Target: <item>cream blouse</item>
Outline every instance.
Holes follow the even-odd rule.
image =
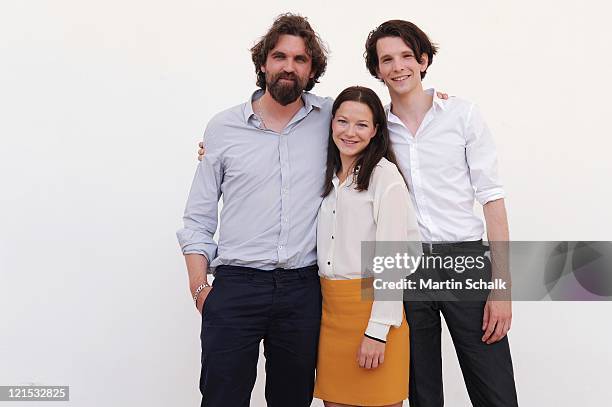
[[[383,157],[372,172],[368,190],[360,192],[356,190],[353,176],[349,176],[341,185],[335,175],[333,179],[333,189],[323,201],[319,210],[317,232],[317,255],[320,276],[329,279],[359,279],[369,276],[362,273],[361,260],[361,241],[421,241],[415,213],[405,182],[396,166]],[[369,322],[365,334],[385,340],[391,325],[399,328],[403,319],[403,303],[399,301],[374,301]],[[420,252],[412,255],[420,256]]]

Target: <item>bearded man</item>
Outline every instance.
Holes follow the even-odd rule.
[[[287,14],[279,17],[266,34],[251,50],[259,89],[244,103],[219,113],[209,122],[204,135],[206,155],[197,168],[184,214],[184,227],[177,234],[187,265],[191,291],[196,307],[202,314],[202,368],[200,382],[203,407],[248,406],[255,381],[260,343],[263,339],[266,362],[266,398],[268,406],[308,407],[312,400],[321,311],[321,297],[316,254],[316,224],[325,175],[328,132],[333,99],[315,96],[309,92],[327,68],[327,50],[304,17]],[[218,202],[223,194],[223,208],[220,215],[218,244],[212,239],[217,228]],[[209,270],[215,274],[214,288],[209,286],[207,276]]]

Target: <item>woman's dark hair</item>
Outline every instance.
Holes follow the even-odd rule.
[[[332,109],[332,121],[338,109],[344,102],[351,101],[358,102],[366,105],[372,113],[376,133],[368,145],[360,154],[354,163],[353,174],[356,178],[356,184],[355,189],[359,191],[367,190],[374,168],[383,157],[397,166],[395,155],[391,147],[387,124],[386,113],[380,99],[374,91],[366,87],[352,86],[342,91],[335,100]],[[332,178],[341,168],[340,152],[333,139],[332,123],[330,123],[324,191],[322,197],[327,196],[333,188]]]
[[[433,57],[437,52],[438,48],[436,44],[432,43],[428,37],[419,27],[412,23],[404,20],[390,20],[385,22],[369,33],[366,43],[364,56],[366,61],[366,66],[372,76],[379,79],[377,73],[379,62],[377,51],[377,44],[378,40],[388,37],[398,37],[402,39],[406,45],[412,49],[415,58],[418,63],[422,63],[422,54],[426,54],[428,58],[428,68],[433,61]],[[426,69],[421,75],[422,80],[426,75]]]
[[[305,43],[306,51],[311,58],[312,62],[312,72],[313,76],[308,82],[305,88],[306,91],[310,91],[325,72],[327,64],[327,57],[328,51],[325,45],[319,36],[312,28],[306,18],[296,14],[286,13],[278,16],[269,30],[251,49],[252,60],[254,64],[257,77],[257,86],[265,91],[266,85],[265,73],[261,71],[261,66],[265,65],[268,54],[276,45],[281,35],[291,35],[301,37]]]

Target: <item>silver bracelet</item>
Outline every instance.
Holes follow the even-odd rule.
[[[195,304],[197,305],[197,300],[202,290],[206,287],[211,287],[209,283],[205,280],[206,281],[199,286],[198,286],[193,297],[194,303]]]

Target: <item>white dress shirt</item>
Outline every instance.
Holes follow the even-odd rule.
[[[421,241],[415,214],[404,179],[395,165],[383,158],[373,170],[368,190],[364,191],[357,191],[351,175],[341,184],[335,175],[333,179],[333,189],[323,201],[319,211],[317,234],[317,255],[320,276],[329,279],[358,279],[366,277],[362,272],[361,261],[361,241]],[[391,325],[399,327],[403,319],[403,303],[399,301],[378,301],[374,300],[370,318],[365,334],[385,340]]]
[[[474,212],[474,203],[475,199],[481,204],[505,197],[497,172],[497,155],[491,134],[477,106],[471,102],[455,97],[444,100],[437,97],[433,88],[425,91],[433,95],[433,104],[414,136],[400,119],[391,112],[391,105],[387,106],[388,127],[393,148],[400,168],[406,179],[419,224],[422,237],[425,242],[452,242],[480,240],[484,232],[483,222]]]

